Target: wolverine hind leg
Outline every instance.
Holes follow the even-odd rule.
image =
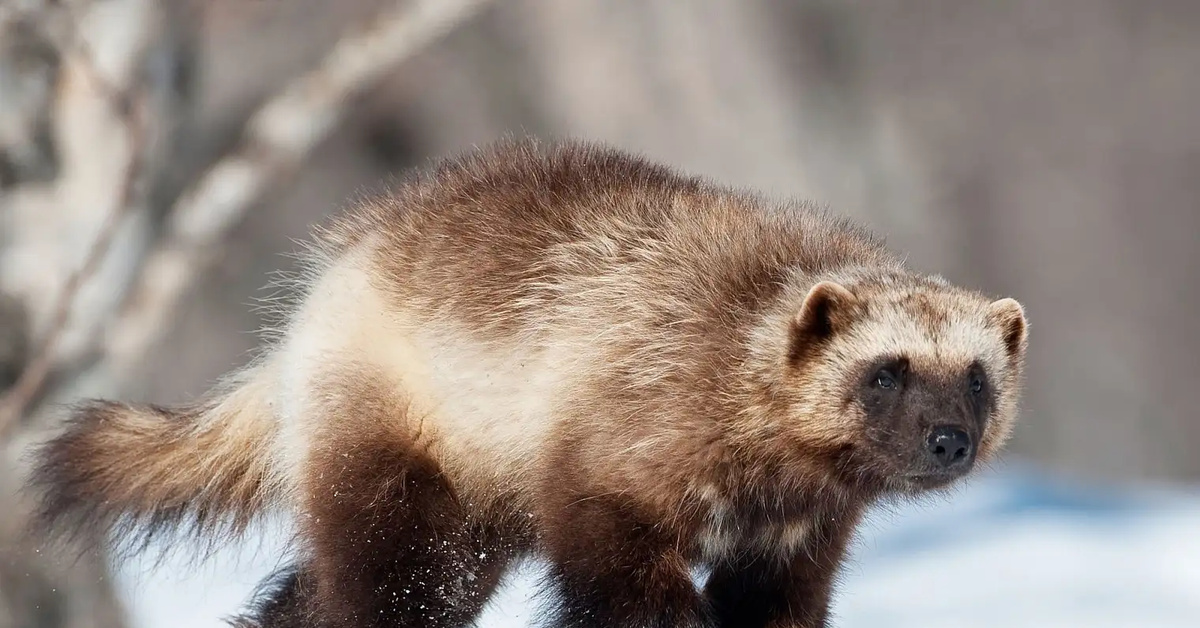
[[[300,529],[307,555],[300,573],[277,592],[274,601],[263,605],[259,625],[266,627],[286,625],[268,616],[273,612],[304,628],[335,628],[406,627],[449,628],[469,625],[481,610],[514,553],[497,519],[465,505],[434,460],[397,431],[403,424],[407,407],[387,386],[365,382],[360,373],[352,388],[332,387],[334,394],[324,396],[321,425],[337,427],[316,434],[309,451],[301,487],[303,508]]]

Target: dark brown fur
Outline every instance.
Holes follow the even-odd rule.
[[[295,568],[268,586],[242,625],[266,628],[455,627],[470,624],[513,559],[534,551],[549,559],[554,627],[824,627],[836,572],[863,511],[884,494],[916,493],[946,485],[962,472],[935,474],[923,445],[931,428],[950,426],[970,434],[981,459],[993,454],[1011,426],[1025,345],[1025,317],[1015,302],[1000,302],[906,270],[876,237],[847,221],[802,205],[772,202],[680,174],[618,151],[582,145],[512,142],[454,160],[351,211],[321,231],[294,321],[275,351],[209,410],[196,414],[100,405],[79,411],[71,429],[40,451],[36,483],[46,492],[46,521],[109,526],[122,519],[150,529],[190,520],[209,533],[216,515],[230,516],[238,530],[269,502],[290,500],[299,514],[301,557]],[[402,377],[375,360],[395,318],[443,335],[469,377],[445,395],[468,395],[492,379],[512,395],[468,418],[533,450],[456,451],[445,446],[457,427],[407,391]],[[279,456],[281,407],[295,401],[290,436],[303,444],[303,463],[292,469]],[[546,378],[558,385],[552,419],[542,419],[527,398],[544,394],[520,378]],[[954,360],[972,350],[994,376],[986,397],[964,393],[977,365]],[[906,390],[873,386],[879,369],[903,362]],[[540,350],[566,346],[563,365],[537,363]],[[478,455],[491,456],[516,471],[489,474]],[[703,588],[694,587],[690,570],[700,564],[713,572]],[[553,378],[555,367],[580,372],[565,384]],[[929,358],[933,344],[948,350],[945,358]]]
[[[529,532],[504,514],[475,510],[463,502],[428,453],[415,444],[418,438],[398,440],[387,425],[406,412],[405,401],[368,373],[329,382],[329,417],[356,415],[363,431],[347,435],[331,423],[302,483],[303,510],[312,516],[301,523],[303,536],[311,541],[305,566],[313,580],[312,625],[327,627],[456,626],[469,624],[495,587],[508,560],[530,546]]]

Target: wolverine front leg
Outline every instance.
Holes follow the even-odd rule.
[[[715,565],[703,591],[721,628],[827,628],[833,581],[853,528],[853,521],[824,518],[823,522],[815,525],[803,546],[789,556],[770,552],[739,554]]]
[[[687,564],[670,533],[639,520],[635,509],[613,497],[579,498],[548,518],[550,537],[546,539],[551,566],[551,580],[557,599],[557,612],[551,625],[557,628],[706,628],[713,624],[690,576]]]

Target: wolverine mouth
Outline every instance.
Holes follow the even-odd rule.
[[[903,476],[902,480],[908,489],[918,491],[931,490],[946,487],[964,476],[965,472],[955,471],[932,471],[928,472],[911,473]]]

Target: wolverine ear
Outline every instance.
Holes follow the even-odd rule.
[[[1006,348],[1011,358],[1024,355],[1027,343],[1027,322],[1023,306],[1013,298],[1002,298],[991,303],[988,308],[988,320],[1000,330]]]
[[[811,344],[828,338],[849,320],[850,313],[858,300],[848,289],[838,283],[830,281],[821,281],[810,289],[791,325],[789,354],[794,360]]]

